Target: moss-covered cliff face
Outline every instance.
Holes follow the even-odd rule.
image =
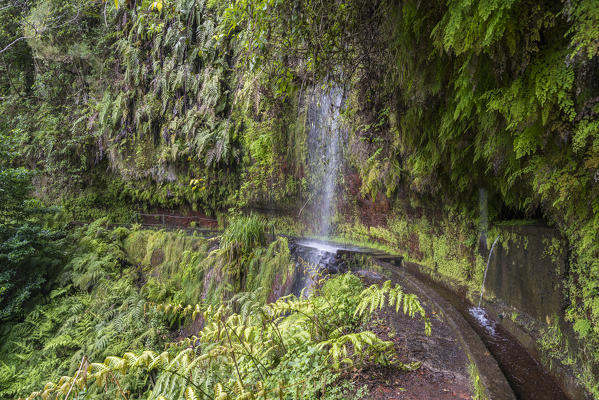
[[[199,207],[212,212],[247,201],[254,203],[283,202],[296,198],[303,162],[301,131],[296,133],[297,101],[287,93],[275,93],[268,71],[248,71],[240,67],[241,45],[232,35],[225,35],[225,4],[220,2],[188,1],[167,2],[158,9],[145,2],[121,4],[120,8],[101,2],[59,2],[45,1],[20,3],[2,10],[3,44],[20,35],[27,39],[16,43],[4,52],[5,62],[2,81],[2,132],[9,145],[19,147],[14,162],[43,170],[45,190],[50,197],[79,198],[72,206],[81,215],[92,214],[83,207],[104,208],[118,202],[130,202],[139,206]]]
[[[204,303],[216,305],[240,291],[254,292],[259,290],[260,301],[275,301],[281,296],[289,294],[296,272],[295,263],[291,258],[286,238],[277,238],[270,243],[256,243],[234,255],[230,251],[230,246],[220,244],[227,239],[219,237],[208,239],[197,236],[191,236],[181,231],[175,232],[144,230],[135,230],[130,232],[122,239],[122,246],[127,262],[140,268],[144,277],[144,287],[153,301],[160,303],[189,304]],[[242,239],[235,238],[234,242],[237,247]],[[241,219],[245,224],[248,219]]]
[[[343,116],[348,132],[344,174],[338,185],[343,194],[335,221],[339,235],[376,237],[408,250],[417,259],[460,281],[478,283],[482,274],[478,235],[480,188],[488,193],[490,221],[528,217],[541,218],[558,228],[569,243],[569,272],[565,279],[568,318],[593,355],[599,360],[599,6],[596,1],[431,1],[351,0],[345,1],[201,0],[79,1],[37,0],[21,1],[0,9],[0,131],[5,164],[39,170],[38,196],[63,203],[75,218],[86,219],[108,214],[112,219],[129,220],[132,209],[157,207],[202,209],[210,214],[244,207],[284,209],[298,215],[317,185],[307,165],[307,96],[309,89],[327,82],[343,87],[345,100]],[[366,236],[360,233],[363,225],[374,226]],[[310,218],[308,208],[300,216]]]

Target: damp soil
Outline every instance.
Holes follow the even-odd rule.
[[[371,330],[383,339],[393,341],[403,363],[421,362],[420,367],[412,371],[383,367],[372,367],[361,370],[347,376],[359,387],[368,386],[369,395],[365,398],[376,400],[390,399],[417,400],[437,399],[441,400],[452,399],[472,399],[472,389],[468,372],[468,360],[452,330],[426,303],[421,301],[432,324],[432,336],[426,336],[424,332],[424,322],[419,318],[411,318],[400,312],[396,313],[394,309],[385,309],[375,314],[366,328]],[[366,286],[375,283],[379,284],[382,280],[364,279]]]

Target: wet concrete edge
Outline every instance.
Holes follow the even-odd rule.
[[[469,360],[474,364],[479,373],[488,400],[517,400],[514,393],[497,363],[480,338],[458,311],[447,301],[432,289],[404,269],[382,260],[375,260],[379,265],[392,274],[400,277],[405,281],[409,282],[412,287],[410,289],[437,309],[449,325],[455,332],[458,339]]]
[[[592,400],[592,396],[568,370],[557,363],[543,362],[542,354],[535,339],[531,335],[531,334],[520,327],[510,320],[503,318],[497,322],[502,326],[520,342],[541,364],[556,380],[556,381],[567,396],[574,400]],[[484,306],[491,314],[496,315],[500,314],[501,310],[492,303],[485,302]]]

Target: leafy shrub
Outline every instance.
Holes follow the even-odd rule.
[[[126,263],[120,240],[124,232],[120,230],[111,231],[104,227],[106,220],[99,220],[86,227],[80,228],[68,237],[75,245],[68,249],[68,256],[72,259],[57,272],[52,290],[48,290],[47,298],[34,302],[21,319],[1,324],[0,333],[2,340],[0,351],[0,398],[13,398],[24,395],[41,386],[49,377],[65,375],[79,366],[83,358],[94,360],[130,350],[161,346],[168,332],[163,315],[152,309],[146,309],[147,299],[138,286],[139,274]],[[132,376],[127,383],[132,393],[142,394],[145,383]]]
[[[237,217],[232,219],[229,225],[223,233],[221,241],[221,248],[225,248],[230,260],[234,260],[250,253],[255,249],[265,244],[265,231],[266,225],[264,220],[260,216],[252,215],[248,217]]]

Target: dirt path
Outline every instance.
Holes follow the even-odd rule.
[[[369,399],[380,400],[387,399],[420,400],[472,399],[472,389],[468,372],[468,360],[451,328],[421,299],[426,312],[430,317],[432,325],[432,336],[426,336],[424,332],[424,322],[419,319],[414,319],[389,309],[383,311],[374,316],[368,328],[384,339],[393,341],[403,362],[422,362],[421,367],[414,371],[403,371],[386,368],[372,368],[361,371],[353,377],[358,386],[367,385],[370,392]],[[379,283],[384,279],[365,279],[367,285]]]

